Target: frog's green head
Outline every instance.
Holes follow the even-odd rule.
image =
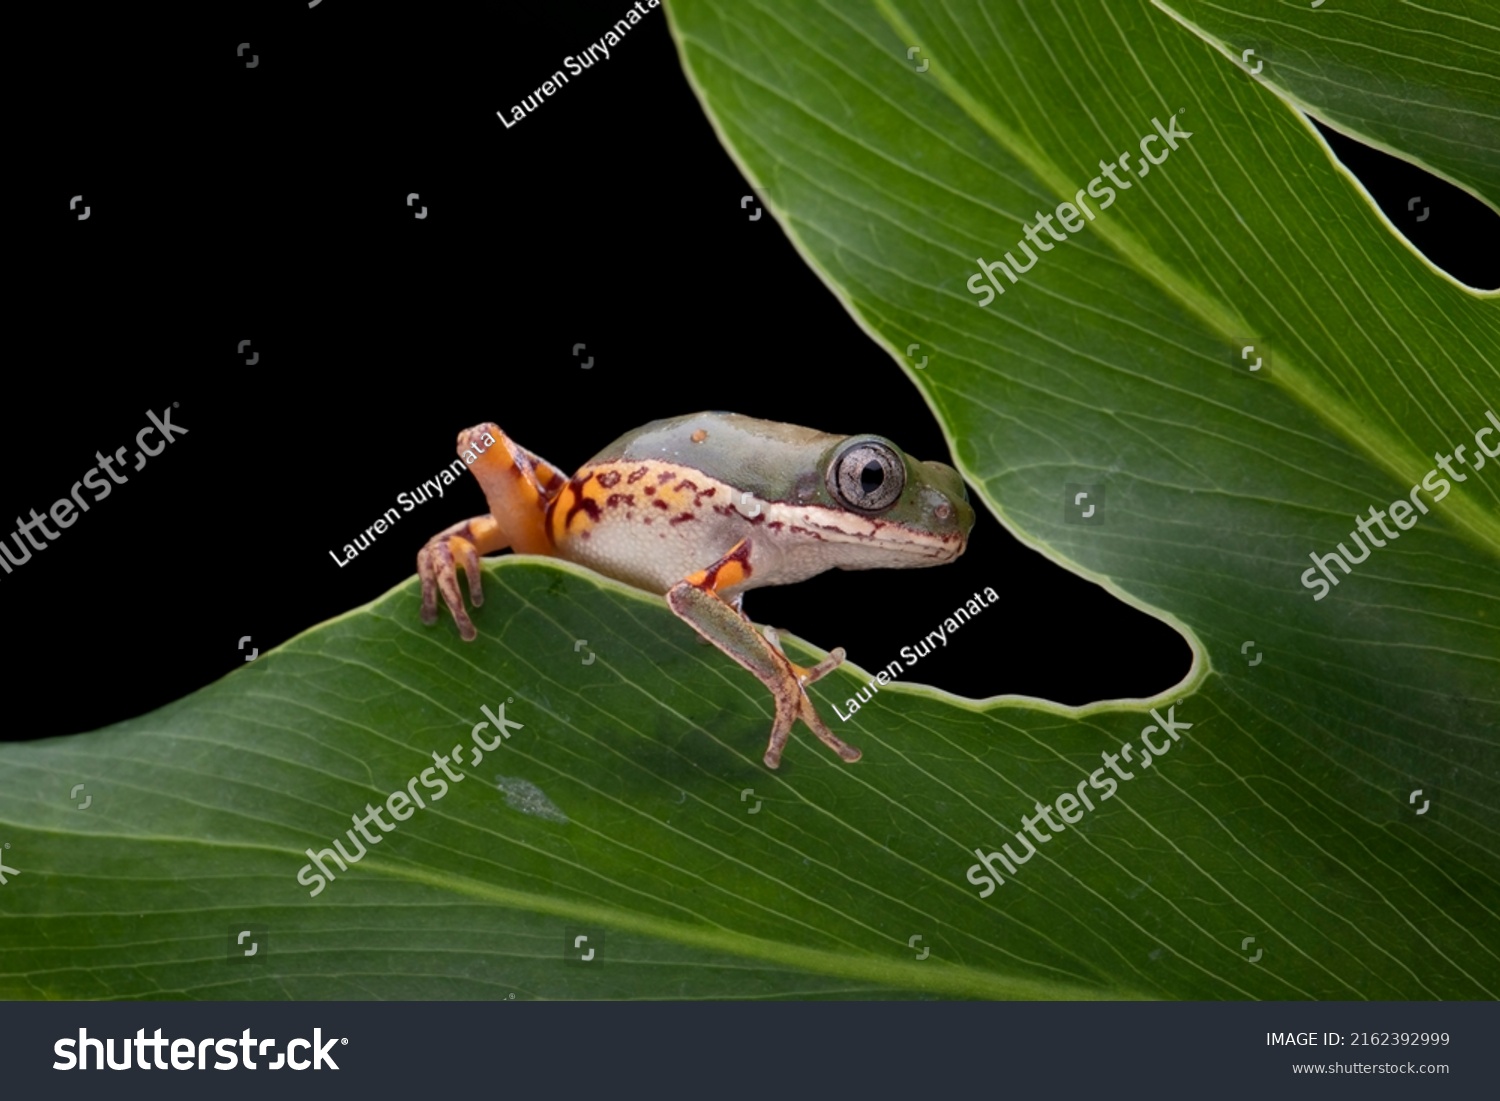
[[[754,527],[757,546],[782,558],[777,584],[833,568],[858,569],[918,567],[946,563],[962,554],[975,518],[959,474],[945,463],[914,461],[886,438],[873,435],[839,436],[799,426],[722,412],[705,412],[656,421],[622,437],[599,454],[592,462],[653,462],[699,471],[707,477],[694,480],[693,504],[709,500],[717,513],[737,512]],[[758,578],[772,577],[763,564]]]
[[[833,523],[820,525],[825,539],[831,537],[849,547],[851,560],[843,568],[874,568],[888,566],[938,565],[962,555],[975,518],[959,473],[947,464],[912,459],[884,437],[863,435],[841,439],[824,453],[819,469],[822,484],[816,487],[814,500],[807,500],[808,485],[799,488],[799,498],[834,511]],[[864,546],[869,553],[853,553]]]

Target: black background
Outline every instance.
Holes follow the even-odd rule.
[[[343,569],[328,556],[451,459],[457,430],[488,419],[569,472],[622,432],[659,417],[718,408],[837,432],[885,434],[917,458],[949,459],[935,420],[895,362],[866,338],[767,216],[751,223],[740,199],[751,191],[713,134],[682,74],[661,10],[653,11],[619,46],[511,130],[496,117],[621,16],[624,4],[399,6],[295,1],[202,5],[188,11],[56,8],[26,52],[42,77],[25,120],[42,154],[24,163],[23,189],[41,247],[21,253],[13,326],[38,335],[12,364],[0,443],[0,533],[33,508],[43,513],[106,452],[133,444],[148,410],[168,408],[189,433],[0,583],[7,640],[8,740],[80,732],[143,713],[206,685],[242,663],[241,636],[262,653],[316,623],[373,599],[410,576],[426,536],[484,507],[470,482],[415,510]],[[1014,692],[1070,703],[1157,694],[1183,678],[1191,655],[1178,633],[1023,547],[982,510],[965,558],[940,570],[829,574],[799,586],[751,593],[750,615],[878,668],[985,585],[1002,599],[922,667],[922,680],[974,698]],[[1409,166],[1339,139],[1340,153],[1417,246],[1466,282],[1496,285],[1494,218],[1469,197]],[[1422,225],[1404,207],[1413,193],[1433,212]],[[67,200],[80,193],[91,214],[80,223]],[[582,341],[595,364],[585,371],[571,349]],[[414,191],[429,217],[418,221],[404,198]]]

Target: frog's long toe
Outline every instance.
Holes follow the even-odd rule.
[[[468,521],[433,537],[418,553],[417,566],[422,588],[421,618],[424,624],[431,625],[438,621],[437,594],[441,592],[443,599],[453,616],[462,638],[472,642],[477,636],[477,632],[465,608],[456,570],[461,565],[468,578],[471,603],[477,608],[484,602],[478,550],[468,538],[455,532],[455,528],[467,529]]]
[[[837,647],[813,667],[807,668],[797,666],[793,662],[793,668],[799,671],[799,679],[803,685],[814,683],[840,666],[846,657],[846,651],[841,647]]]
[[[806,724],[818,737],[845,761],[851,763],[859,760],[862,756],[861,750],[844,742],[829,729],[818,714],[811,700],[803,691],[800,716]]]

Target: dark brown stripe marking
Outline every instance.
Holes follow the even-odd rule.
[[[574,501],[565,515],[564,524],[564,530],[568,529],[578,512],[582,511],[586,513],[591,521],[597,522],[601,511],[597,503],[584,496],[583,487],[595,476],[591,473],[582,478],[574,477],[570,482],[568,488],[574,495]]]

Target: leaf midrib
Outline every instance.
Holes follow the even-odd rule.
[[[834,952],[667,920],[631,911],[507,889],[457,875],[434,873],[423,869],[377,864],[378,869],[391,875],[511,909],[587,922],[591,921],[694,948],[758,959],[827,975],[932,993],[994,999],[1039,1000],[1150,1000],[1148,995],[1120,988],[1092,988],[1006,976],[971,967],[937,961],[893,960],[886,957],[844,951]]]

